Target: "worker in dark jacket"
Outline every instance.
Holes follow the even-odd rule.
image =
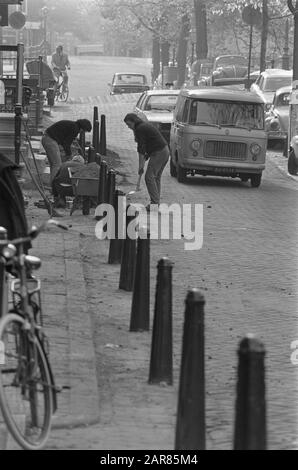
[[[90,121],[86,119],[81,119],[76,121],[62,120],[55,123],[46,129],[41,141],[47,155],[49,161],[51,174],[51,184],[62,164],[62,160],[59,145],[63,147],[66,155],[63,161],[65,161],[71,158],[71,145],[80,132],[80,131],[89,132],[93,129]]]
[[[149,159],[145,176],[145,180],[150,199],[150,203],[147,207],[147,211],[151,209],[150,205],[160,205],[161,183],[161,179],[162,173],[169,159],[169,150],[167,142],[157,128],[148,122],[144,122],[135,113],[130,113],[125,116],[124,121],[129,128],[133,130],[137,144],[137,149],[139,156],[139,175],[144,174],[145,161]]]
[[[2,154],[0,152],[0,226],[5,227],[8,232],[8,239],[23,237],[27,235],[28,231],[27,223],[25,215],[24,200],[20,187],[13,171],[18,168],[14,163]]]

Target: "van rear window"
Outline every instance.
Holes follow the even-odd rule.
[[[244,127],[262,130],[264,129],[264,109],[262,104],[254,103],[229,101],[211,100],[193,100],[190,107],[189,116],[189,123],[193,125],[211,125],[227,127]]]

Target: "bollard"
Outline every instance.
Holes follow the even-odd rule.
[[[98,199],[97,201],[98,205],[106,202],[106,196],[107,176],[107,165],[105,161],[102,161],[100,167],[99,182],[98,195]]]
[[[127,206],[126,212],[126,229],[125,238],[123,241],[123,246],[121,260],[121,265],[119,285],[119,289],[131,292],[133,289],[135,273],[136,263],[136,240],[131,238],[127,236],[127,228],[130,223],[134,220],[135,216],[127,215],[130,206]]]
[[[82,199],[82,214],[84,215],[88,215],[90,214],[90,210],[91,204],[90,197],[88,196],[83,196]]]
[[[88,151],[88,163],[92,163],[95,162],[96,158],[96,152],[93,146],[89,146]]]
[[[115,221],[115,238],[110,240],[108,263],[109,264],[120,264],[121,260],[123,244],[124,239],[123,238],[119,238],[119,225],[118,221],[119,201],[119,196],[123,195],[122,191],[118,190],[116,190],[114,194],[114,199]]]
[[[249,335],[240,342],[238,353],[239,360],[238,367],[238,377],[237,390],[236,411],[234,441],[234,450],[266,450],[266,413],[265,390],[265,368],[264,363],[265,353],[265,349],[261,341],[260,341],[252,335]]]
[[[116,172],[112,169],[108,171],[107,180],[107,192],[106,199],[107,203],[113,206],[114,206],[115,191],[116,183]]]
[[[106,156],[107,152],[106,143],[106,116],[101,114],[100,136],[99,149],[99,153],[102,155]]]
[[[149,380],[149,384],[165,382],[169,385],[173,385],[173,370],[172,347],[172,271],[173,265],[168,258],[162,258],[158,264],[158,270],[156,290],[154,319],[153,328]]]
[[[186,300],[183,340],[183,344],[180,379],[178,404],[176,430],[175,450],[205,450],[205,375],[204,344],[204,310],[205,300],[203,295],[197,289],[193,289],[188,292]]]
[[[93,129],[93,136],[92,143],[94,148],[97,153],[99,152],[99,121],[95,121],[95,123]]]
[[[130,324],[130,332],[149,331],[150,315],[150,234],[147,228],[141,228],[140,231],[137,246],[137,253],[134,284],[133,289],[133,293]]]
[[[82,155],[85,160],[86,157],[85,150],[86,144],[86,140],[85,131],[81,130],[79,136],[79,144],[82,151]]]
[[[99,120],[99,118],[98,107],[94,106],[93,111],[93,127],[94,129],[95,122]]]

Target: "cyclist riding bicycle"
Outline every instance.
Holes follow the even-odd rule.
[[[56,80],[55,92],[56,92],[59,82],[59,78],[61,74],[63,79],[62,90],[65,91],[68,87],[68,78],[67,69],[70,70],[70,62],[67,54],[63,52],[63,47],[64,46],[60,45],[56,48],[56,53],[53,54],[51,63]]]

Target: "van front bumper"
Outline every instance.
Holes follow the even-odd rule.
[[[188,159],[183,159],[183,161],[179,161],[179,165],[185,169],[192,170],[200,172],[221,173],[236,173],[234,174],[243,173],[258,173],[262,172],[265,168],[265,163],[257,163],[253,164],[250,162],[244,162],[214,161],[206,161],[190,158]]]

